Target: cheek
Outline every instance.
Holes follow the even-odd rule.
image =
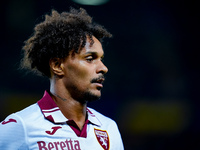
[[[82,70],[77,71],[77,79],[78,79],[80,83],[87,84],[89,84],[92,78],[92,75],[89,71],[85,70],[82,69]]]
[[[82,82],[81,83],[90,81],[92,76],[92,72],[91,74],[89,67],[85,66],[85,65],[80,63],[79,65],[74,66],[70,66],[68,69],[68,75],[73,79],[78,82]]]

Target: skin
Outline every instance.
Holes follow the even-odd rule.
[[[51,76],[50,81],[50,90],[52,97],[63,114],[67,119],[74,120],[77,125],[81,130],[85,122],[86,118],[86,113],[87,101],[89,101],[100,98],[101,94],[101,89],[103,86],[102,82],[104,81],[103,75],[108,72],[108,68],[103,64],[102,59],[104,55],[104,51],[103,51],[101,43],[93,36],[94,43],[91,47],[90,42],[88,37],[84,48],[79,51],[81,52],[73,54],[71,52],[68,57],[64,59],[55,58],[50,61]]]

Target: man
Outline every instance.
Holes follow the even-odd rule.
[[[28,69],[46,76],[50,79],[50,90],[45,91],[43,98],[36,103],[16,113],[9,115],[0,125],[0,150],[25,150],[29,149],[50,150],[55,150],[59,149],[66,150],[123,150],[123,143],[117,126],[115,122],[109,118],[104,116],[93,109],[87,107],[87,102],[95,100],[100,98],[103,85],[104,77],[108,70],[102,61],[104,54],[102,47],[101,42],[104,37],[111,37],[110,33],[100,25],[93,23],[91,18],[84,9],[78,10],[71,8],[70,12],[64,12],[60,14],[56,11],[52,9],[52,15],[45,15],[45,21],[35,26],[34,33],[25,43],[23,48],[24,52],[24,57],[22,63],[22,67]]]

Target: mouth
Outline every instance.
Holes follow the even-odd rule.
[[[101,76],[102,77],[97,78],[92,80],[91,83],[93,83],[97,85],[97,89],[99,90],[103,88],[103,84],[105,80],[105,78]]]

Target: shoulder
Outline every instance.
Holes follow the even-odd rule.
[[[95,114],[95,116],[102,124],[103,125],[110,125],[108,124],[112,125],[116,125],[116,122],[112,119],[111,118],[106,116],[92,108],[88,107],[89,113],[92,113],[94,116]]]
[[[13,149],[17,148],[20,149],[22,147],[26,147],[26,131],[24,127],[23,122],[20,117],[19,118],[16,114],[12,114],[7,117],[6,118],[5,120],[0,123],[0,149]]]
[[[26,149],[27,143],[27,123],[30,124],[33,122],[30,120],[34,120],[34,118],[37,118],[41,113],[37,104],[34,104],[18,112],[12,114],[6,117],[0,124],[0,149],[17,149],[15,148],[22,149]]]
[[[33,104],[29,106],[22,110],[15,113],[14,114],[24,120],[25,120],[38,115],[41,115],[41,111],[37,103]]]
[[[42,113],[40,112],[39,114],[39,108],[37,104],[32,104],[34,105],[29,106],[22,110],[15,113],[11,114],[5,118],[6,119],[2,121],[0,125],[1,128],[4,128],[12,126],[24,126],[24,122],[26,122],[28,120],[32,119],[33,117],[38,115]]]

